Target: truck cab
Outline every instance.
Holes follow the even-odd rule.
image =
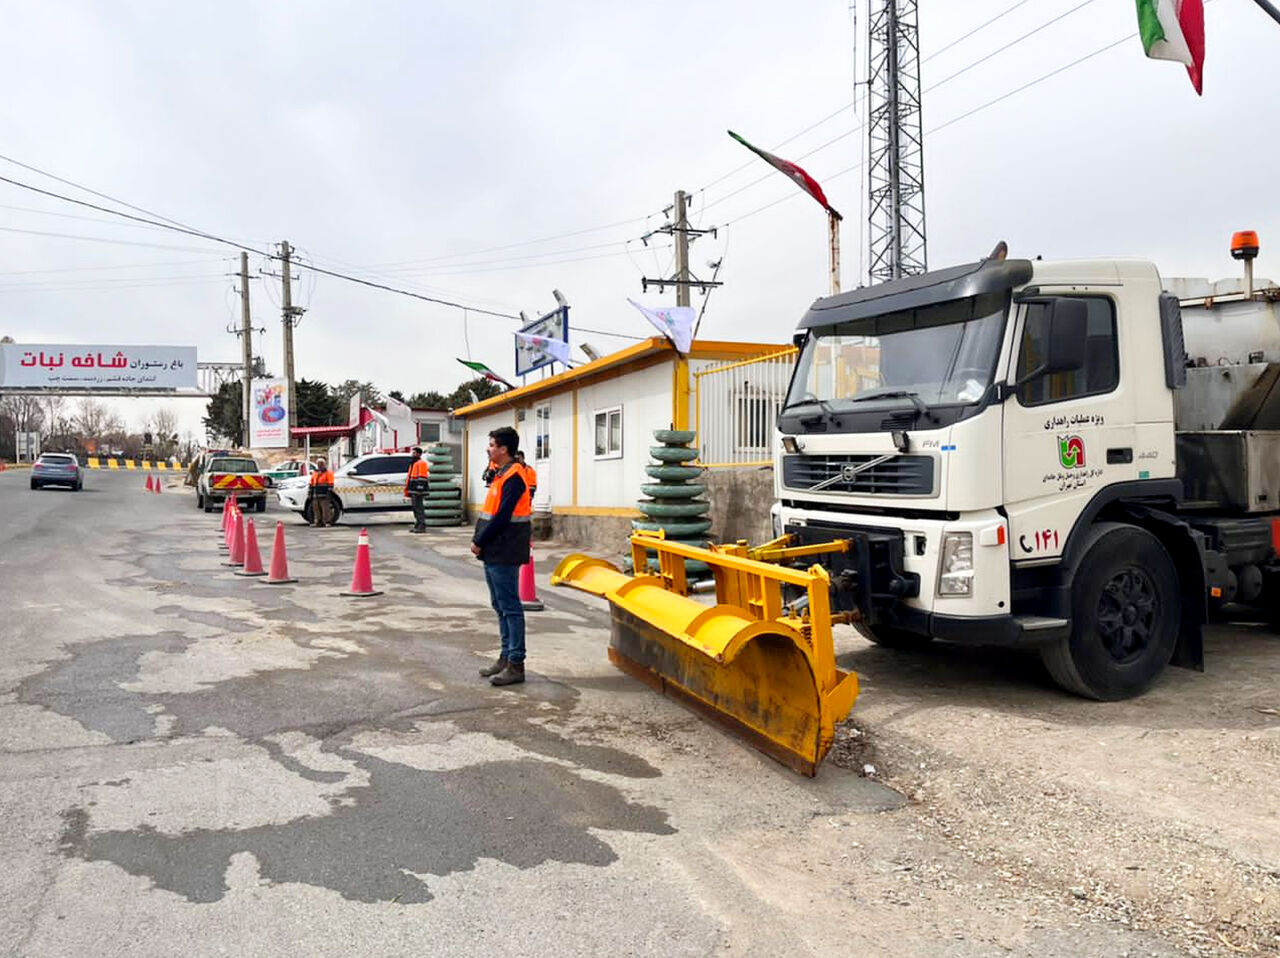
[[[911,648],[938,639],[1038,649],[1057,683],[1089,698],[1114,699],[1139,694],[1170,663],[1201,667],[1200,633],[1210,599],[1221,597],[1235,569],[1247,564],[1264,580],[1276,575],[1274,550],[1232,554],[1221,534],[1228,524],[1252,544],[1271,538],[1273,521],[1264,509],[1244,512],[1221,497],[1189,501],[1180,472],[1175,395],[1188,381],[1181,311],[1152,263],[1126,260],[1051,262],[993,258],[817,300],[802,319],[795,339],[801,349],[775,437],[775,531],[805,545],[847,539],[847,552],[830,557],[835,608],[855,613],[866,635],[883,644]]]

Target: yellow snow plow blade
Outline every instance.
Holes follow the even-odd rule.
[[[858,694],[857,676],[835,667],[829,577],[821,565],[799,570],[749,558],[745,546],[717,546],[705,549],[663,539],[660,533],[636,532],[631,538],[635,568],[646,569],[647,553],[657,552],[658,574],[628,575],[604,560],[572,554],[561,562],[550,581],[606,598],[611,604],[612,628],[609,658],[617,667],[741,735],[759,749],[801,773],[812,776],[833,742],[835,724],[847,717]],[[683,559],[702,561],[710,567],[716,583],[716,604],[712,607],[688,597]],[[802,617],[783,607],[782,585],[801,587],[808,594],[808,606]],[[787,558],[788,549],[776,547],[769,558]]]

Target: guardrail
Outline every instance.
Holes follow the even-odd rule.
[[[696,423],[699,457],[695,464],[710,468],[767,465],[772,463],[772,441],[777,415],[784,401],[798,352],[797,347],[788,347],[751,358],[694,372]]]

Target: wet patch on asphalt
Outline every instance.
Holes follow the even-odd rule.
[[[155,611],[157,614],[174,616],[194,623],[231,632],[245,633],[255,631],[254,626],[226,615],[205,611],[192,610],[176,605],[159,606]]]
[[[141,656],[151,652],[180,654],[197,641],[174,631],[157,635],[126,637],[105,640],[74,647],[71,658],[54,662],[46,670],[22,680],[17,689],[17,701],[42,707],[75,720],[87,728],[107,735],[117,742],[131,742],[153,737],[156,728],[152,697],[122,688],[138,676]]]
[[[248,851],[258,859],[261,876],[274,883],[295,882],[328,888],[353,901],[417,903],[432,900],[428,884],[414,875],[444,875],[473,869],[481,858],[491,858],[526,870],[550,861],[605,867],[618,859],[611,846],[590,832],[594,829],[663,835],[675,834],[664,811],[626,800],[616,788],[583,779],[558,764],[532,760],[487,762],[456,770],[425,772],[356,752],[346,755],[370,775],[368,784],[352,788],[331,815],[248,829],[196,830],[169,836],[147,826],[119,831],[90,832],[88,811],[78,807],[65,812],[60,847],[65,856],[113,863],[131,874],[151,879],[155,885],[198,903],[216,902],[228,892],[225,874],[233,854]]]

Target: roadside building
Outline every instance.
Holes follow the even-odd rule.
[[[537,534],[585,543],[624,541],[646,482],[654,429],[693,429],[719,409],[725,422],[719,430],[728,436],[727,452],[715,451],[700,437],[701,458],[757,464],[768,460],[775,406],[781,401],[793,350],[785,344],[695,341],[688,357],[680,357],[664,338],[654,337],[580,366],[453,411],[457,420],[465,423],[462,468],[465,498],[472,515],[484,498],[485,488],[481,476],[487,462],[487,433],[501,426],[514,426],[521,435],[521,448],[539,476],[534,505]],[[774,371],[768,391],[744,394],[740,387],[713,396],[708,388],[698,409],[699,380],[716,367],[732,367],[787,353],[786,370]]]

